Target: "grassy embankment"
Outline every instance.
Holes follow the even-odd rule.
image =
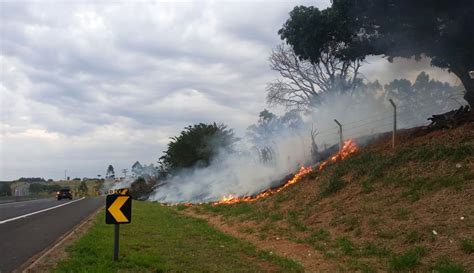
[[[276,195],[256,202],[217,206],[205,205],[188,208],[178,207],[185,213],[202,215],[219,226],[224,226],[236,236],[254,241],[258,245],[268,245],[271,241],[282,240],[300,246],[310,246],[322,259],[324,264],[312,264],[315,259],[306,259],[296,251],[290,256],[308,262],[302,265],[339,271],[386,272],[474,272],[474,127],[472,123],[457,129],[431,133],[425,136],[415,137],[409,132],[400,135],[397,150],[391,151],[389,138],[363,149],[358,153],[319,172],[314,172],[299,183]],[[276,249],[274,253],[292,253],[287,249]]]
[[[112,261],[113,240],[113,225],[105,225],[103,212],[99,214],[95,223],[88,233],[67,249],[70,258],[59,263],[56,272],[200,272],[298,272],[302,271],[301,266],[290,260],[279,257],[268,252],[258,250],[251,244],[237,239],[216,230],[209,226],[205,221],[177,214],[172,208],[163,207],[156,203],[134,201],[133,206],[133,220],[131,224],[120,226],[120,259],[117,263]]]

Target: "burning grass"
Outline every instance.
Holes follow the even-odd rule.
[[[243,197],[232,195],[233,194],[226,195],[220,200],[214,203],[214,205],[225,205],[238,203],[245,202],[252,202],[275,194],[280,192],[289,187],[299,182],[304,177],[309,174],[313,172],[312,167],[307,167],[301,166],[300,170],[289,180],[281,186],[273,189],[269,189],[262,192],[254,196],[241,196]],[[327,167],[330,164],[343,160],[352,154],[356,153],[358,149],[357,145],[354,140],[350,139],[350,140],[345,141],[343,146],[341,150],[329,159],[325,161],[320,163],[317,169],[320,171]]]
[[[474,195],[474,124],[469,124],[456,129],[430,133],[422,137],[410,137],[411,131],[401,134],[397,149],[391,151],[389,139],[383,139],[334,164],[328,164],[322,171],[314,171],[300,179],[298,183],[276,194],[255,201],[216,206],[204,205],[191,208],[189,213],[207,216],[216,226],[227,225],[227,231],[243,227],[254,232],[242,234],[242,238],[251,240],[259,245],[271,245],[275,242],[286,242],[289,246],[278,249],[275,245],[274,251],[301,261],[307,270],[322,269],[327,271],[360,270],[367,272],[380,271],[424,271],[452,269],[456,272],[469,272],[474,270],[471,248],[474,235]],[[311,246],[323,260],[315,261],[299,250],[303,246]]]

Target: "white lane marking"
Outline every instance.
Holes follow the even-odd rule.
[[[24,218],[40,213],[51,210],[57,208],[83,200],[86,197],[82,197],[82,198],[59,205],[52,207],[47,208],[42,210],[37,211],[22,215],[8,219],[0,221],[0,224],[5,224],[5,223],[13,221]]]
[[[38,201],[49,200],[53,200],[53,198],[40,198],[42,199],[37,199],[21,201],[17,201],[2,203],[0,203],[0,206],[7,205],[12,205],[22,203]]]

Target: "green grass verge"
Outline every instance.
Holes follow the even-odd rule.
[[[55,272],[220,272],[269,272],[302,272],[303,268],[294,261],[279,257],[265,251],[261,251],[251,244],[240,240],[216,230],[208,225],[204,220],[183,216],[172,209],[148,202],[133,202],[133,223],[120,226],[120,259],[116,262],[112,262],[113,240],[113,225],[105,225],[103,213],[99,214],[90,230],[86,234],[67,249],[69,257],[58,264]]]

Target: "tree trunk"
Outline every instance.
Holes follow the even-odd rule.
[[[468,103],[470,107],[471,111],[471,113],[474,113],[473,108],[474,110],[474,79],[471,79],[469,75],[469,69],[453,69],[452,72],[458,76],[462,83],[466,91],[464,98]]]

